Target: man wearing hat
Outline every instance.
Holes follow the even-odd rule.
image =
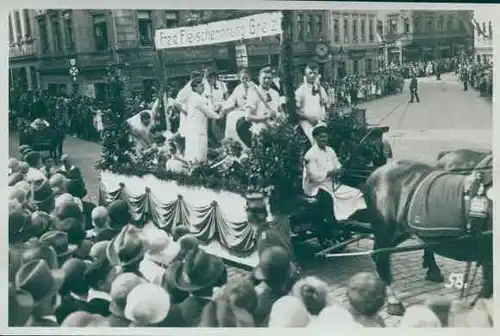
[[[49,184],[47,179],[43,179],[41,180],[37,180],[33,182],[32,187],[31,198],[30,203],[38,210],[50,213],[54,210],[55,206],[55,200],[53,195],[53,191]]]
[[[83,184],[84,184],[82,174],[79,168],[74,165],[71,160],[71,159],[68,154],[63,154],[61,158],[61,162],[62,164],[59,168],[57,172],[61,174],[67,178],[67,179],[79,181]]]
[[[198,326],[205,305],[209,303],[213,295],[213,289],[216,287],[222,287],[227,281],[227,271],[222,259],[216,256],[206,253],[202,249],[197,248],[190,251],[183,262],[178,261],[173,263],[169,271],[170,281],[176,289],[190,293],[190,296],[181,303],[179,305],[181,311],[187,327],[194,327]]]
[[[293,254],[293,249],[290,243],[289,237],[285,237],[274,227],[267,221],[268,214],[263,195],[259,193],[252,193],[247,195],[246,196],[246,211],[248,224],[252,227],[256,241],[256,246],[259,256],[266,249],[270,247],[277,246],[281,247],[287,251],[291,259],[294,259]]]
[[[56,252],[58,260],[59,265],[63,265],[66,260],[71,257],[71,256],[79,247],[73,244],[69,244],[68,239],[68,233],[54,230],[46,232],[40,237],[40,241],[42,244],[46,244],[52,247]]]
[[[128,296],[132,291],[133,289],[142,284],[148,283],[144,279],[133,273],[122,273],[115,278],[112,283],[110,292],[111,302],[109,309],[112,314],[107,317],[107,321],[110,327],[128,327],[131,321],[125,317],[125,312]]]
[[[39,153],[34,151],[30,151],[25,154],[25,159],[29,166],[29,170],[25,176],[26,181],[31,182],[42,180],[46,179],[46,175],[44,173],[44,167],[42,163],[41,158]]]
[[[315,212],[317,216],[313,222],[321,244],[324,246],[330,245],[336,236],[334,231],[340,229],[335,216],[334,207],[334,180],[338,178],[343,172],[342,166],[334,150],[328,146],[328,132],[326,126],[321,125],[314,128],[312,133],[315,143],[307,152],[304,157],[303,179],[302,183],[304,194],[310,197],[315,197],[317,201],[317,206]]]
[[[58,325],[54,315],[54,311],[58,305],[58,300],[54,300],[54,297],[58,298],[58,292],[64,282],[65,276],[64,271],[60,270],[51,270],[48,265],[44,260],[34,260],[24,264],[19,270],[16,275],[15,283],[16,287],[30,293],[33,298],[34,304],[34,308],[31,316],[26,325],[28,327],[54,327]]]
[[[148,223],[142,230],[141,234],[146,251],[144,257],[139,266],[139,270],[145,279],[152,283],[159,285],[163,285],[166,270],[177,257],[181,251],[181,247],[178,242],[174,242],[172,238],[168,236],[166,232],[158,228],[152,223]]]

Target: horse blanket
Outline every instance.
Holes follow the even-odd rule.
[[[415,191],[410,204],[408,214],[408,223],[415,233],[423,238],[451,237],[455,237],[466,233],[467,211],[464,200],[464,190],[465,176],[441,171],[437,172],[433,172],[422,181]]]

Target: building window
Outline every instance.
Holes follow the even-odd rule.
[[[65,12],[64,14],[63,12],[64,26],[66,41],[66,45],[67,51],[71,52],[75,51],[76,47],[74,35],[74,30],[72,18],[72,13],[70,12]]]
[[[493,37],[493,32],[492,23],[490,20],[488,23],[488,36],[491,40]]]
[[[365,24],[366,26],[366,21],[367,20],[363,19],[361,21],[360,31],[361,37],[361,41],[364,42],[366,41],[366,29]]]
[[[372,64],[373,66],[373,60],[368,58],[366,59],[365,60],[365,65],[366,73],[370,74],[371,72],[372,74],[373,69]]]
[[[61,34],[60,23],[58,15],[54,15],[52,16],[51,17],[52,31],[54,39],[54,52],[58,52],[62,51],[62,38]]]
[[[358,41],[358,22],[356,18],[354,18],[352,24],[352,39],[354,43],[357,43]]]
[[[317,15],[315,16],[316,24],[316,29],[317,35],[318,37],[322,37],[324,35],[323,26],[323,19],[321,15]]]
[[[50,50],[49,42],[47,24],[46,19],[45,17],[41,17],[38,19],[38,23],[40,35],[40,39],[41,49],[42,53],[47,54]]]
[[[299,39],[303,39],[304,32],[303,27],[304,22],[303,21],[303,15],[298,14],[296,19],[297,29],[297,35]]]
[[[35,66],[30,66],[30,74],[32,89],[38,89],[38,85],[37,70]]]
[[[96,51],[103,51],[107,49],[109,45],[107,25],[106,18],[104,14],[94,15],[93,17],[94,39],[95,37]]]
[[[487,22],[482,22],[482,28],[483,36],[485,36],[487,34],[486,23]]]
[[[148,46],[152,45],[153,39],[153,31],[152,26],[151,11],[138,11],[138,20],[139,40],[141,46]]]
[[[313,31],[313,19],[311,15],[307,15],[306,20],[306,31],[305,33],[307,37],[310,37],[312,35]]]
[[[416,16],[414,20],[414,31],[418,33],[419,32],[421,31],[421,18],[420,16]]]
[[[9,23],[9,42],[12,43],[13,43],[14,39],[14,33],[11,19],[11,15],[9,13],[8,21],[9,19],[8,25]]]
[[[409,34],[410,32],[410,20],[407,18],[405,18],[404,21],[404,32],[405,34]]]
[[[383,33],[383,22],[379,20],[378,22],[377,20],[377,34],[379,34],[381,36],[385,35]]]
[[[31,25],[30,14],[29,9],[23,9],[23,16],[25,28],[25,37],[31,37],[32,35],[32,29]]]
[[[396,35],[398,32],[397,22],[396,19],[392,19],[388,20],[388,27],[389,31],[388,34],[391,35]]]
[[[346,16],[344,19],[343,27],[344,43],[348,43],[349,41],[349,34],[348,23],[348,19]]]
[[[453,16],[449,15],[451,16],[448,16],[447,21],[447,30],[449,31],[453,31],[454,29],[453,24],[454,24],[453,20]]]
[[[374,42],[375,38],[374,29],[374,21],[375,20],[371,19],[369,21],[369,28],[368,26],[369,32],[369,42]]]
[[[440,32],[441,31],[444,29],[444,17],[445,16],[441,15],[438,17],[437,28]]]
[[[340,32],[339,19],[337,18],[334,19],[333,32],[333,38],[336,43],[340,42]]]
[[[432,32],[433,30],[433,26],[432,22],[433,23],[431,18],[428,18],[426,22],[427,22],[427,24],[426,28],[427,32]]]
[[[15,11],[14,13],[15,25],[15,32],[17,39],[17,41],[20,41],[22,39],[21,24],[20,14],[19,11]]]
[[[179,26],[179,17],[177,12],[167,11],[165,15],[166,27],[167,28],[175,28]]]
[[[353,60],[353,74],[356,75],[359,73],[359,61],[357,60]]]

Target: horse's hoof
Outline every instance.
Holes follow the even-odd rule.
[[[440,283],[444,282],[444,277],[440,271],[428,271],[426,275],[426,280],[438,283]]]
[[[401,302],[397,302],[399,303],[388,303],[387,306],[387,312],[389,315],[396,316],[403,316],[405,312],[405,308]]]

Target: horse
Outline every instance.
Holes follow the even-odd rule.
[[[479,162],[493,153],[490,151],[479,151],[467,149],[460,149],[454,150],[444,151],[440,152],[437,157],[437,161],[435,167],[441,169],[452,171],[459,173],[467,173],[473,170]]]
[[[444,279],[434,257],[434,253],[456,260],[470,262],[479,262],[483,269],[483,286],[481,296],[491,297],[493,290],[492,238],[488,235],[475,235],[466,233],[461,228],[465,228],[467,220],[463,214],[468,212],[464,205],[464,193],[468,191],[473,197],[479,188],[479,183],[471,177],[444,170],[440,167],[455,167],[467,165],[468,161],[463,158],[484,158],[473,168],[486,174],[483,179],[485,188],[492,188],[492,154],[482,156],[463,150],[461,151],[442,153],[435,166],[403,160],[389,163],[376,169],[367,180],[362,190],[366,205],[366,209],[374,236],[374,250],[395,247],[412,236],[416,236],[425,243],[423,267],[428,268],[427,279],[440,282]],[[372,255],[378,274],[387,285],[388,293],[388,313],[392,315],[403,315],[404,307],[391,288],[392,276],[389,252]],[[492,200],[489,200],[488,216],[485,222],[486,230],[492,230]],[[435,211],[424,215],[422,221],[417,220],[419,216],[408,218],[416,213],[422,215],[418,210],[425,209],[420,203]],[[443,214],[435,215],[440,209],[450,210]],[[436,182],[439,188],[432,187]],[[455,164],[446,166],[446,162]],[[437,229],[436,225],[445,226]],[[446,223],[442,224],[443,217]],[[438,222],[433,222],[438,218]]]

